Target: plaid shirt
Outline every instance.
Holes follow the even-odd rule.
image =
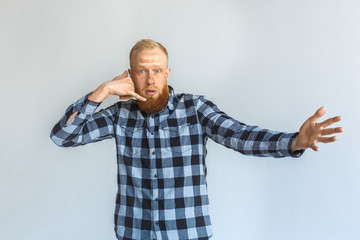
[[[216,142],[247,155],[282,157],[288,156],[299,157],[301,152],[293,153],[289,150],[293,139],[297,134],[282,133],[271,131],[254,126],[248,126],[233,119],[222,112],[211,102],[202,96],[186,94],[175,94],[170,86],[170,94],[167,106],[160,113],[148,114],[140,111],[135,100],[121,101],[105,109],[95,112],[99,104],[86,99],[88,95],[83,97],[67,109],[65,114],[52,130],[51,137],[55,144],[64,147],[72,147],[109,138],[115,138],[116,142],[118,171],[118,189],[115,214],[115,229],[118,239],[209,239],[212,235],[212,229],[209,214],[209,203],[207,191],[206,170],[205,160],[207,139],[210,138]],[[66,121],[74,111],[79,111],[76,117],[66,125]]]

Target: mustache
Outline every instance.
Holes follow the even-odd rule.
[[[142,96],[143,97],[147,99],[151,99],[154,97],[152,96],[148,96],[146,93],[146,91],[155,91],[159,93],[160,94],[164,91],[159,88],[155,86],[149,86],[142,89],[139,89],[135,88],[135,92]]]
[[[147,100],[146,102],[141,101],[137,101],[138,104],[141,110],[146,112],[148,113],[152,113],[160,111],[166,106],[168,100],[169,94],[169,90],[167,86],[160,91],[160,89],[156,87],[152,86],[148,86],[143,89],[144,93],[147,90],[152,90],[159,89],[158,91],[158,95],[155,99],[151,96],[146,96]],[[141,93],[138,94],[142,95]]]
[[[143,91],[151,90],[155,90],[159,91],[160,89],[154,86],[151,86],[144,88]]]

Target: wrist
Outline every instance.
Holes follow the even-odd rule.
[[[93,92],[89,95],[88,100],[95,102],[101,103],[99,102],[101,102],[110,95],[110,90],[106,83],[105,83],[100,86]]]
[[[301,150],[303,149],[299,147],[298,144],[298,134],[293,140],[291,146],[291,151],[294,152]]]

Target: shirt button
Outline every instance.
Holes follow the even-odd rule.
[[[156,222],[156,226],[159,226],[159,222]]]
[[[151,135],[154,135],[153,131],[152,133],[151,131]]]
[[[158,201],[158,198],[155,198],[155,201]]]
[[[154,152],[153,150],[152,155],[155,155],[155,151]]]
[[[157,178],[158,177],[157,174],[154,174],[154,178]]]

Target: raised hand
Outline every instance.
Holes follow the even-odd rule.
[[[124,72],[124,73],[114,78],[113,80],[106,82],[103,84],[91,94],[89,95],[88,99],[95,102],[101,102],[107,97],[110,95],[116,95],[120,97],[120,99],[128,99],[134,97],[139,100],[142,101],[146,101],[146,98],[143,97],[136,93],[135,92],[134,83],[130,77],[127,71]]]
[[[132,80],[128,75],[127,71],[124,72],[124,73],[116,77],[112,80],[104,83],[101,85],[93,92],[88,96],[88,100],[90,100],[96,102],[101,102],[110,95],[118,95],[120,99],[128,99],[134,97],[139,100],[144,101],[147,99],[134,92],[135,91],[134,84]],[[70,116],[66,122],[67,125],[76,115],[77,115],[78,111],[76,111]]]
[[[136,93],[135,92],[134,83],[128,73],[128,71],[125,71],[124,73],[119,76],[115,77],[112,81],[109,82],[110,94],[114,95],[118,95],[122,100],[129,99],[134,97],[139,100],[144,101],[147,99],[143,97]]]
[[[319,151],[321,149],[317,145],[318,142],[324,143],[328,143],[333,142],[337,140],[337,136],[327,136],[329,135],[342,132],[345,130],[341,127],[333,128],[327,128],[334,123],[342,120],[342,116],[338,116],[331,118],[319,123],[316,121],[326,113],[326,107],[321,107],[317,112],[306,121],[304,123],[301,127],[298,136],[294,140],[291,147],[291,150],[294,151],[311,148],[315,151]]]

